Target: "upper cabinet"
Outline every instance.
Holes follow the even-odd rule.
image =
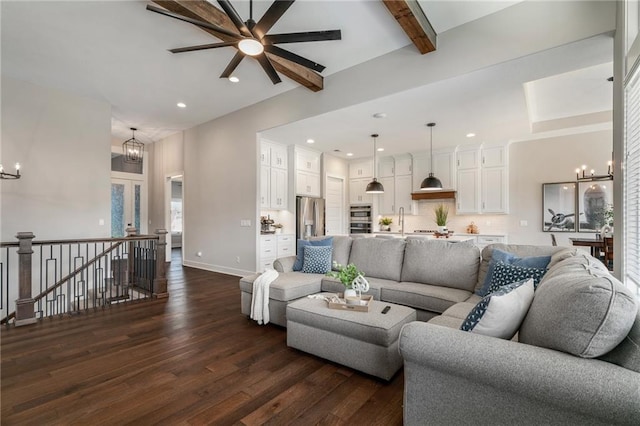
[[[292,168],[293,172],[289,180],[293,180],[291,187],[295,189],[295,195],[314,197],[321,197],[321,180],[320,176],[321,164],[321,153],[317,151],[311,150],[294,145],[290,147],[289,158],[293,160]],[[292,201],[296,198],[293,196]]]
[[[470,214],[489,213],[493,214],[508,213],[508,146],[494,146],[484,147],[478,148],[467,148],[458,150],[456,154],[457,178],[457,192],[456,197],[458,214]]]
[[[349,176],[351,179],[366,178],[373,178],[373,163],[372,159],[364,159],[362,160],[352,160],[349,165]]]
[[[271,167],[282,169],[286,170],[288,166],[287,159],[288,158],[286,146],[273,144],[271,147],[270,156],[270,163]]]
[[[420,187],[423,180],[429,176],[429,172],[433,172],[435,176],[442,182],[443,188],[451,190],[456,188],[456,181],[455,148],[434,151],[433,169],[431,169],[429,152],[413,153],[413,167],[412,171],[413,181],[413,189],[416,193],[421,190]]]
[[[402,207],[407,215],[412,214],[412,202],[411,198],[412,186],[413,157],[409,154],[390,157],[384,157],[380,159],[378,167],[380,183],[384,186],[385,192],[378,197],[377,214],[397,214]]]

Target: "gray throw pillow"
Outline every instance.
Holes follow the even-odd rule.
[[[558,350],[585,358],[599,357],[615,348],[628,335],[636,317],[638,303],[630,290],[598,265],[598,261],[589,257],[582,257],[582,262],[577,262],[575,257],[564,261],[562,266],[553,277],[543,280],[537,288],[533,302],[519,332],[519,341],[523,343]]]

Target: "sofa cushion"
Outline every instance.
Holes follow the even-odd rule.
[[[298,239],[297,242],[296,260],[293,266],[293,271],[301,271],[303,267],[304,263],[304,246],[332,246],[333,242],[332,236],[327,238],[318,239],[312,240],[308,240]]]
[[[466,319],[471,310],[475,307],[477,303],[463,302],[459,302],[461,303],[457,303],[446,310],[441,314],[444,316],[450,316],[455,318]],[[479,298],[478,302],[483,299]]]
[[[499,261],[493,265],[493,270],[491,276],[488,275],[489,281],[485,296],[499,290],[504,286],[529,278],[533,278],[534,288],[536,288],[547,270],[533,267],[515,266],[517,265],[506,264],[501,261]]]
[[[333,242],[332,263],[337,263],[341,265],[347,265],[349,260],[349,256],[353,240],[350,236],[340,235],[336,235],[331,237]],[[317,241],[324,240],[328,237],[314,237],[310,238],[310,241]]]
[[[492,256],[483,286],[477,293],[479,295],[484,297],[491,292],[490,289],[492,279],[496,264],[501,261],[509,265],[540,269],[546,269],[551,259],[551,255],[543,256],[519,257],[513,254],[495,248],[492,252]]]
[[[627,369],[640,373],[640,310],[629,333],[619,345],[611,351],[600,358],[605,361],[619,365]]]
[[[455,329],[459,329],[464,320],[463,318],[459,318],[450,316],[439,315],[427,321],[428,323]]]
[[[412,307],[417,309],[439,313],[443,312],[454,304],[467,300],[470,294],[469,291],[433,285],[417,283],[402,282],[383,286],[380,293],[380,300]]]
[[[609,352],[622,342],[629,332],[637,315],[638,303],[631,291],[606,271],[601,270],[600,262],[589,256],[577,256],[561,261],[560,268],[555,275],[542,281],[538,287],[531,307],[520,329],[520,342],[562,351],[585,358],[594,358]]]
[[[316,247],[310,246],[304,246],[304,259],[302,272],[307,273],[325,274],[331,270],[332,246],[326,246]]]
[[[519,328],[534,298],[534,280],[530,278],[525,280],[509,284],[486,296],[473,308],[460,327],[464,331],[505,339],[511,339]]]
[[[482,251],[482,260],[478,272],[478,281],[475,290],[476,291],[480,290],[484,284],[492,257],[493,249],[499,249],[505,252],[511,253],[519,257],[546,256],[551,254],[551,260],[548,266],[549,269],[557,262],[556,253],[565,252],[562,256],[569,255],[566,253],[572,250],[565,247],[555,246],[544,246],[522,245],[497,243],[486,246]]]
[[[322,279],[325,276],[321,274],[308,274],[300,272],[279,273],[278,278],[272,282],[269,288],[269,298],[280,301],[288,301],[296,299],[320,292]],[[253,290],[253,282],[259,274],[253,275],[241,278],[240,283],[240,287],[241,291],[251,294]]]
[[[400,277],[405,248],[405,241],[401,239],[360,238],[353,241],[349,259],[349,263],[355,264],[357,268],[363,272],[368,280],[369,277],[400,281]]]
[[[477,281],[478,268],[480,260],[478,248],[471,244],[438,240],[432,240],[416,237],[407,237],[404,261],[402,268],[402,282],[414,282],[459,289],[472,292]]]

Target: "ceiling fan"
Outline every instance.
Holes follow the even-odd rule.
[[[238,13],[228,0],[217,0],[220,6],[236,27],[239,34],[223,27],[189,17],[147,4],[147,10],[199,26],[220,33],[222,42],[171,49],[169,51],[173,53],[179,53],[233,46],[238,50],[219,78],[229,78],[245,56],[251,56],[256,59],[274,84],[280,83],[281,79],[266,54],[266,52],[288,60],[320,73],[326,68],[322,65],[279,47],[275,44],[336,40],[341,40],[341,30],[333,30],[302,32],[267,35],[267,33],[296,0],[275,0],[257,23],[253,19],[253,0],[250,0],[250,16],[248,20],[243,22]]]

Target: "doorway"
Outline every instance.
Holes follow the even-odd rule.
[[[182,265],[183,255],[182,251],[184,231],[183,214],[184,209],[183,194],[183,175],[175,173],[170,175],[165,175],[165,217],[166,229],[168,230],[167,241],[166,261],[171,262],[179,259]]]
[[[345,203],[344,196],[345,190],[344,186],[345,179],[340,177],[331,176],[327,176],[325,197],[326,201],[325,212],[325,231],[326,235],[337,235],[345,233]]]

